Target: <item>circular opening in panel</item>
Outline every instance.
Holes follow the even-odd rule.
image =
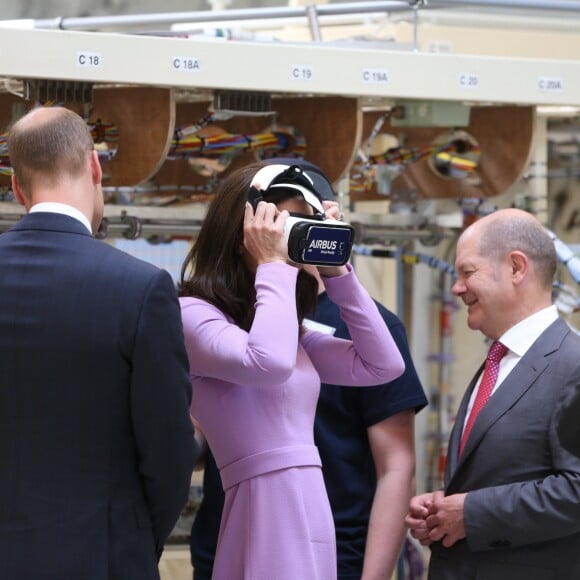
[[[477,170],[479,165],[481,152],[479,144],[473,136],[464,131],[451,131],[437,137],[432,143],[433,151],[429,159],[429,166],[439,176],[450,179],[464,181],[476,185],[480,180]]]

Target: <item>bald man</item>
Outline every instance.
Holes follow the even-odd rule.
[[[413,497],[406,520],[412,535],[431,548],[428,580],[567,580],[580,577],[580,460],[563,449],[556,431],[560,400],[580,379],[580,339],[558,316],[550,293],[557,263],[553,243],[541,225],[533,216],[517,209],[504,209],[481,219],[464,231],[459,240],[456,255],[457,280],[452,289],[468,308],[468,328],[481,332],[491,343],[489,361],[477,371],[460,404],[454,428],[449,440],[444,489]]]
[[[158,562],[165,541],[187,499],[196,449],[189,411],[191,392],[178,301],[170,274],[134,258],[93,237],[103,216],[102,174],[89,129],[83,119],[65,108],[36,108],[13,125],[8,141],[15,197],[28,212],[11,230],[0,236],[0,456],[0,578],[8,580],[158,580]]]

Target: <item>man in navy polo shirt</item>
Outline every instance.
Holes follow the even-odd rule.
[[[395,569],[405,535],[404,504],[408,494],[414,489],[415,455],[414,444],[414,415],[428,403],[413,364],[403,324],[395,315],[377,303],[379,309],[405,361],[406,372],[392,383],[364,388],[339,387],[322,384],[315,420],[315,440],[323,462],[323,473],[333,515],[336,531],[339,580],[359,580],[363,578],[390,578]],[[315,320],[335,330],[334,335],[341,338],[349,338],[348,332],[339,315],[338,309],[323,292],[319,296]]]

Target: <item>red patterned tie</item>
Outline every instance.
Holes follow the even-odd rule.
[[[492,343],[487,356],[482,380],[479,387],[472,409],[464,429],[460,446],[459,454],[461,454],[473,425],[479,413],[488,401],[498,377],[499,367],[500,362],[508,350],[504,345],[497,341]]]

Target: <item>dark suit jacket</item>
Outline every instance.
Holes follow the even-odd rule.
[[[566,400],[562,410],[558,425],[558,433],[562,446],[575,455],[580,457],[580,382],[575,385],[573,392],[566,396]]]
[[[8,580],[143,580],[159,578],[157,562],[165,541],[187,499],[196,447],[188,410],[191,393],[179,308],[172,280],[167,273],[94,239],[77,220],[60,214],[36,213],[24,216],[14,228],[0,237],[0,578]]]
[[[468,401],[475,384],[475,377],[461,402],[454,430],[450,438],[445,478],[445,495],[468,492],[464,507],[466,538],[447,549],[439,543],[433,544],[429,580],[569,580],[580,577],[580,460],[563,449],[556,434],[556,422],[561,394],[580,380],[580,339],[561,319],[546,329],[512,371],[478,416],[462,455],[458,460],[458,449]]]

